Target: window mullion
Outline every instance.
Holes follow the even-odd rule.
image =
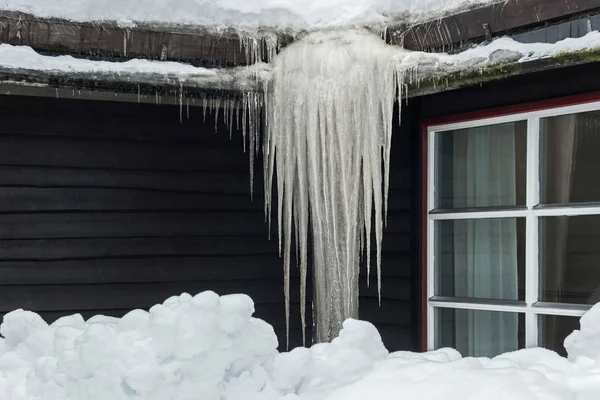
[[[532,307],[539,300],[539,223],[533,209],[539,202],[540,175],[539,170],[540,126],[540,121],[539,117],[531,116],[527,122],[527,181],[526,203],[527,207],[526,226],[526,271],[525,298],[527,306],[527,310],[525,318],[526,330],[526,336],[525,341],[526,347],[534,347],[538,346],[538,326],[537,315],[533,312]]]
[[[427,211],[428,216],[426,222],[427,235],[426,239],[427,253],[426,278],[426,318],[427,340],[426,346],[427,350],[433,350],[435,346],[435,308],[429,303],[429,299],[435,295],[435,283],[436,279],[435,270],[435,223],[429,216],[429,212],[435,208],[436,172],[436,143],[435,141],[437,133],[428,129],[427,136],[428,157],[427,162],[427,186]]]

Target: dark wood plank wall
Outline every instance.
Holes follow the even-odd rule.
[[[19,307],[38,311],[49,320],[68,313],[80,312],[86,317],[97,313],[118,316],[133,308],[146,308],[172,295],[188,292],[192,294],[211,289],[220,294],[244,292],[256,301],[256,315],[272,324],[279,335],[280,343],[285,343],[285,328],[281,265],[275,240],[269,241],[267,225],[264,221],[262,189],[258,183],[254,203],[250,199],[247,155],[243,153],[241,135],[235,131],[231,140],[225,127],[216,135],[211,116],[204,125],[201,109],[191,107],[191,119],[180,124],[178,107],[11,96],[1,96],[0,101],[0,280],[0,314]],[[301,344],[298,286],[299,281],[296,273],[292,280],[292,345]],[[263,182],[259,170],[257,182]]]
[[[543,71],[508,78],[478,85],[421,97],[408,100],[415,108],[414,116],[421,120],[486,110],[499,107],[517,106],[525,103],[576,95],[600,91],[600,63],[596,62],[588,64]]]
[[[375,260],[372,261],[371,279],[367,288],[364,266],[361,276],[360,318],[372,322],[377,326],[387,348],[391,350],[419,350],[418,327],[418,311],[419,303],[417,286],[418,280],[417,266],[418,234],[418,199],[417,195],[418,183],[415,179],[416,151],[416,139],[411,133],[411,128],[415,121],[411,117],[411,112],[408,108],[403,110],[402,125],[398,125],[397,109],[395,113],[392,144],[388,224],[383,237],[382,278],[381,307],[378,300]]]
[[[175,294],[213,290],[220,294],[246,292],[256,302],[256,315],[274,325],[281,344],[285,344],[285,329],[282,269],[275,235],[269,242],[267,225],[264,221],[261,163],[257,169],[254,203],[250,201],[247,155],[243,153],[241,133],[234,131],[232,139],[219,121],[219,134],[214,133],[215,122],[209,114],[203,124],[202,109],[191,107],[190,119],[179,123],[179,107],[15,96],[0,96],[0,280],[0,315],[15,308],[36,310],[50,322],[62,315],[79,312],[88,317],[97,313],[119,316],[134,308],[146,308]],[[411,295],[414,239],[411,235],[410,136],[399,131],[395,134],[389,222],[384,241],[384,279],[382,308],[378,306],[374,274],[367,290],[365,274],[361,280],[361,317],[376,323],[390,349],[413,349],[415,336]],[[299,274],[293,269],[291,346],[302,345],[299,312]],[[307,304],[310,340],[311,306]]]

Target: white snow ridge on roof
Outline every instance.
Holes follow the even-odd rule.
[[[425,14],[433,15],[474,5],[498,0],[10,0],[9,0],[0,0],[0,8],[7,10],[27,12],[40,17],[54,17],[77,21],[122,21],[147,22],[217,26],[229,25],[291,27],[301,28],[351,24],[367,22],[377,22],[392,14],[411,14],[415,18],[421,17]]]

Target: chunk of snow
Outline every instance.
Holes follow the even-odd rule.
[[[566,338],[564,344],[568,354],[569,359],[574,361],[583,358],[594,360],[600,365],[600,303],[598,303],[580,319],[580,330],[576,330]]]
[[[381,21],[391,14],[410,14],[412,19],[432,14],[437,15],[441,13],[489,2],[494,0],[307,0],[159,0],[145,1],[142,8],[137,0],[5,0],[2,9],[27,12],[39,17],[53,17],[76,21],[119,21],[131,27],[131,21],[179,24],[189,24],[215,26],[231,25],[260,26],[284,26],[302,28],[353,24],[357,23]]]
[[[148,311],[134,310],[119,320],[98,316],[83,322],[80,315],[64,317],[49,326],[35,313],[19,310],[6,315],[0,329],[4,338],[0,338],[0,398],[10,400],[197,400],[356,400],[373,399],[382,400],[404,398],[412,400],[597,400],[600,392],[600,358],[592,358],[598,351],[598,335],[600,324],[600,305],[595,307],[582,318],[582,330],[574,332],[570,337],[587,336],[576,343],[585,361],[572,362],[551,351],[539,348],[516,351],[493,358],[464,358],[454,349],[444,349],[423,353],[401,352],[388,354],[376,329],[368,322],[352,320],[345,321],[339,337],[330,342],[281,353],[276,352],[277,342],[272,326],[251,316],[255,305],[247,295],[219,296],[212,292],[204,292],[192,297],[184,293],[153,307]]]

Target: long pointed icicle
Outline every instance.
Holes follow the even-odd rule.
[[[270,196],[275,176],[277,185],[277,207],[280,250],[284,264],[286,317],[289,321],[291,243],[295,236],[301,276],[302,323],[305,330],[305,307],[308,261],[308,239],[312,238],[312,264],[315,284],[316,338],[319,342],[330,340],[337,335],[345,318],[358,318],[358,281],[361,258],[367,258],[367,267],[370,272],[371,228],[375,228],[375,240],[378,290],[381,286],[381,247],[384,222],[387,211],[392,116],[397,87],[393,50],[376,35],[366,31],[315,32],[284,49],[274,60],[272,79],[267,86],[265,105],[267,112],[263,143],[265,178],[265,213],[271,213],[274,199]]]

